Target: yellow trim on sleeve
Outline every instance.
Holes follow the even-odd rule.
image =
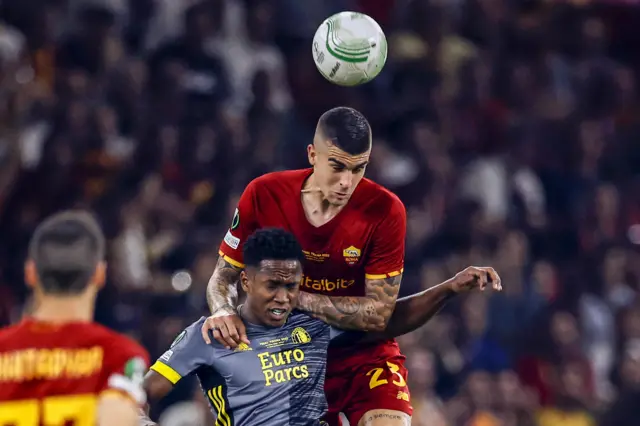
[[[244,268],[245,266],[244,264],[233,259],[226,255],[220,250],[219,253],[219,255],[223,257],[223,259],[232,265],[239,268]]]
[[[391,278],[399,275],[403,273],[404,269],[403,267],[402,269],[398,271],[394,271],[386,274],[365,274],[365,279],[375,280],[378,279],[382,279]]]
[[[175,384],[183,377],[178,373],[174,369],[163,363],[157,360],[150,368],[152,370],[163,376],[173,384]]]

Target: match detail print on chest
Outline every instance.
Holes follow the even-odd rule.
[[[356,235],[352,232],[341,230],[333,235],[326,241],[321,244],[315,244],[303,240],[302,245],[304,255],[310,266],[322,264],[329,264],[334,267],[353,267],[358,265],[363,257],[364,252],[367,244],[366,231],[361,234]]]

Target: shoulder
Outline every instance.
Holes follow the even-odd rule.
[[[300,169],[296,170],[277,171],[265,174],[256,178],[249,183],[248,188],[250,187],[255,190],[260,189],[269,189],[290,188],[302,183],[302,181],[311,173],[310,169]]]
[[[106,349],[105,353],[117,353],[117,358],[125,358],[142,357],[147,363],[149,359],[149,355],[146,349],[135,340],[125,335],[98,324],[95,323],[87,325],[86,333],[91,333],[95,334],[95,337],[101,341],[101,345]],[[112,350],[113,347],[119,348],[116,351]]]
[[[20,323],[9,326],[0,328],[0,347],[4,348],[8,347],[10,342],[14,341],[20,337],[24,332],[24,323]]]
[[[319,320],[314,318],[302,311],[294,310],[291,314],[286,324],[287,329],[294,333],[297,331],[302,334],[306,333],[310,335],[318,335],[329,331],[330,326],[327,324]]]
[[[359,185],[357,195],[357,200],[362,208],[371,213],[375,214],[381,218],[385,218],[391,215],[399,215],[406,216],[406,211],[405,206],[398,196],[391,191],[379,184],[367,178],[363,178]]]
[[[211,344],[207,344],[202,336],[201,330],[203,325],[206,320],[206,317],[202,317],[191,324],[181,331],[174,339],[171,344],[169,349],[176,351],[185,351],[189,352],[196,351],[206,351],[212,348],[215,349],[220,349],[224,347],[214,339],[210,330],[210,335],[212,342]]]
[[[201,329],[203,325],[206,320],[207,319],[203,316],[188,326],[181,332],[178,334],[172,343],[172,347],[179,343],[181,341],[194,341],[206,345],[206,343],[202,337],[201,333]]]

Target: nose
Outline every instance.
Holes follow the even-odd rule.
[[[353,181],[353,174],[352,172],[348,170],[344,170],[340,177],[340,184],[341,190],[347,190],[351,188]]]
[[[285,304],[289,303],[290,299],[289,297],[289,293],[286,288],[279,288],[276,292],[274,299],[275,302],[281,304]]]

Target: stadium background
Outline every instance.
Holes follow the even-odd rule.
[[[501,274],[506,290],[500,295],[475,294],[450,304],[430,325],[400,340],[408,361],[416,426],[527,426],[638,425],[640,416],[640,314],[638,292],[640,277],[640,101],[638,83],[640,10],[636,1],[382,0],[102,0],[3,0],[0,31],[0,325],[19,320],[28,302],[21,271],[27,240],[39,219],[61,208],[86,207],[97,212],[110,241],[110,279],[97,304],[96,319],[141,341],[157,357],[182,327],[206,312],[205,286],[240,192],[250,179],[267,171],[304,166],[317,117],[330,106],[347,105],[361,109],[372,121],[376,141],[368,176],[397,192],[408,207],[407,267],[401,294],[429,287],[468,265],[493,265]],[[322,19],[337,10],[362,10],[378,20],[389,36],[390,62],[377,80],[359,89],[343,89],[324,82],[312,64],[309,39]],[[163,426],[204,426],[207,409],[193,382],[185,382],[164,405]]]

